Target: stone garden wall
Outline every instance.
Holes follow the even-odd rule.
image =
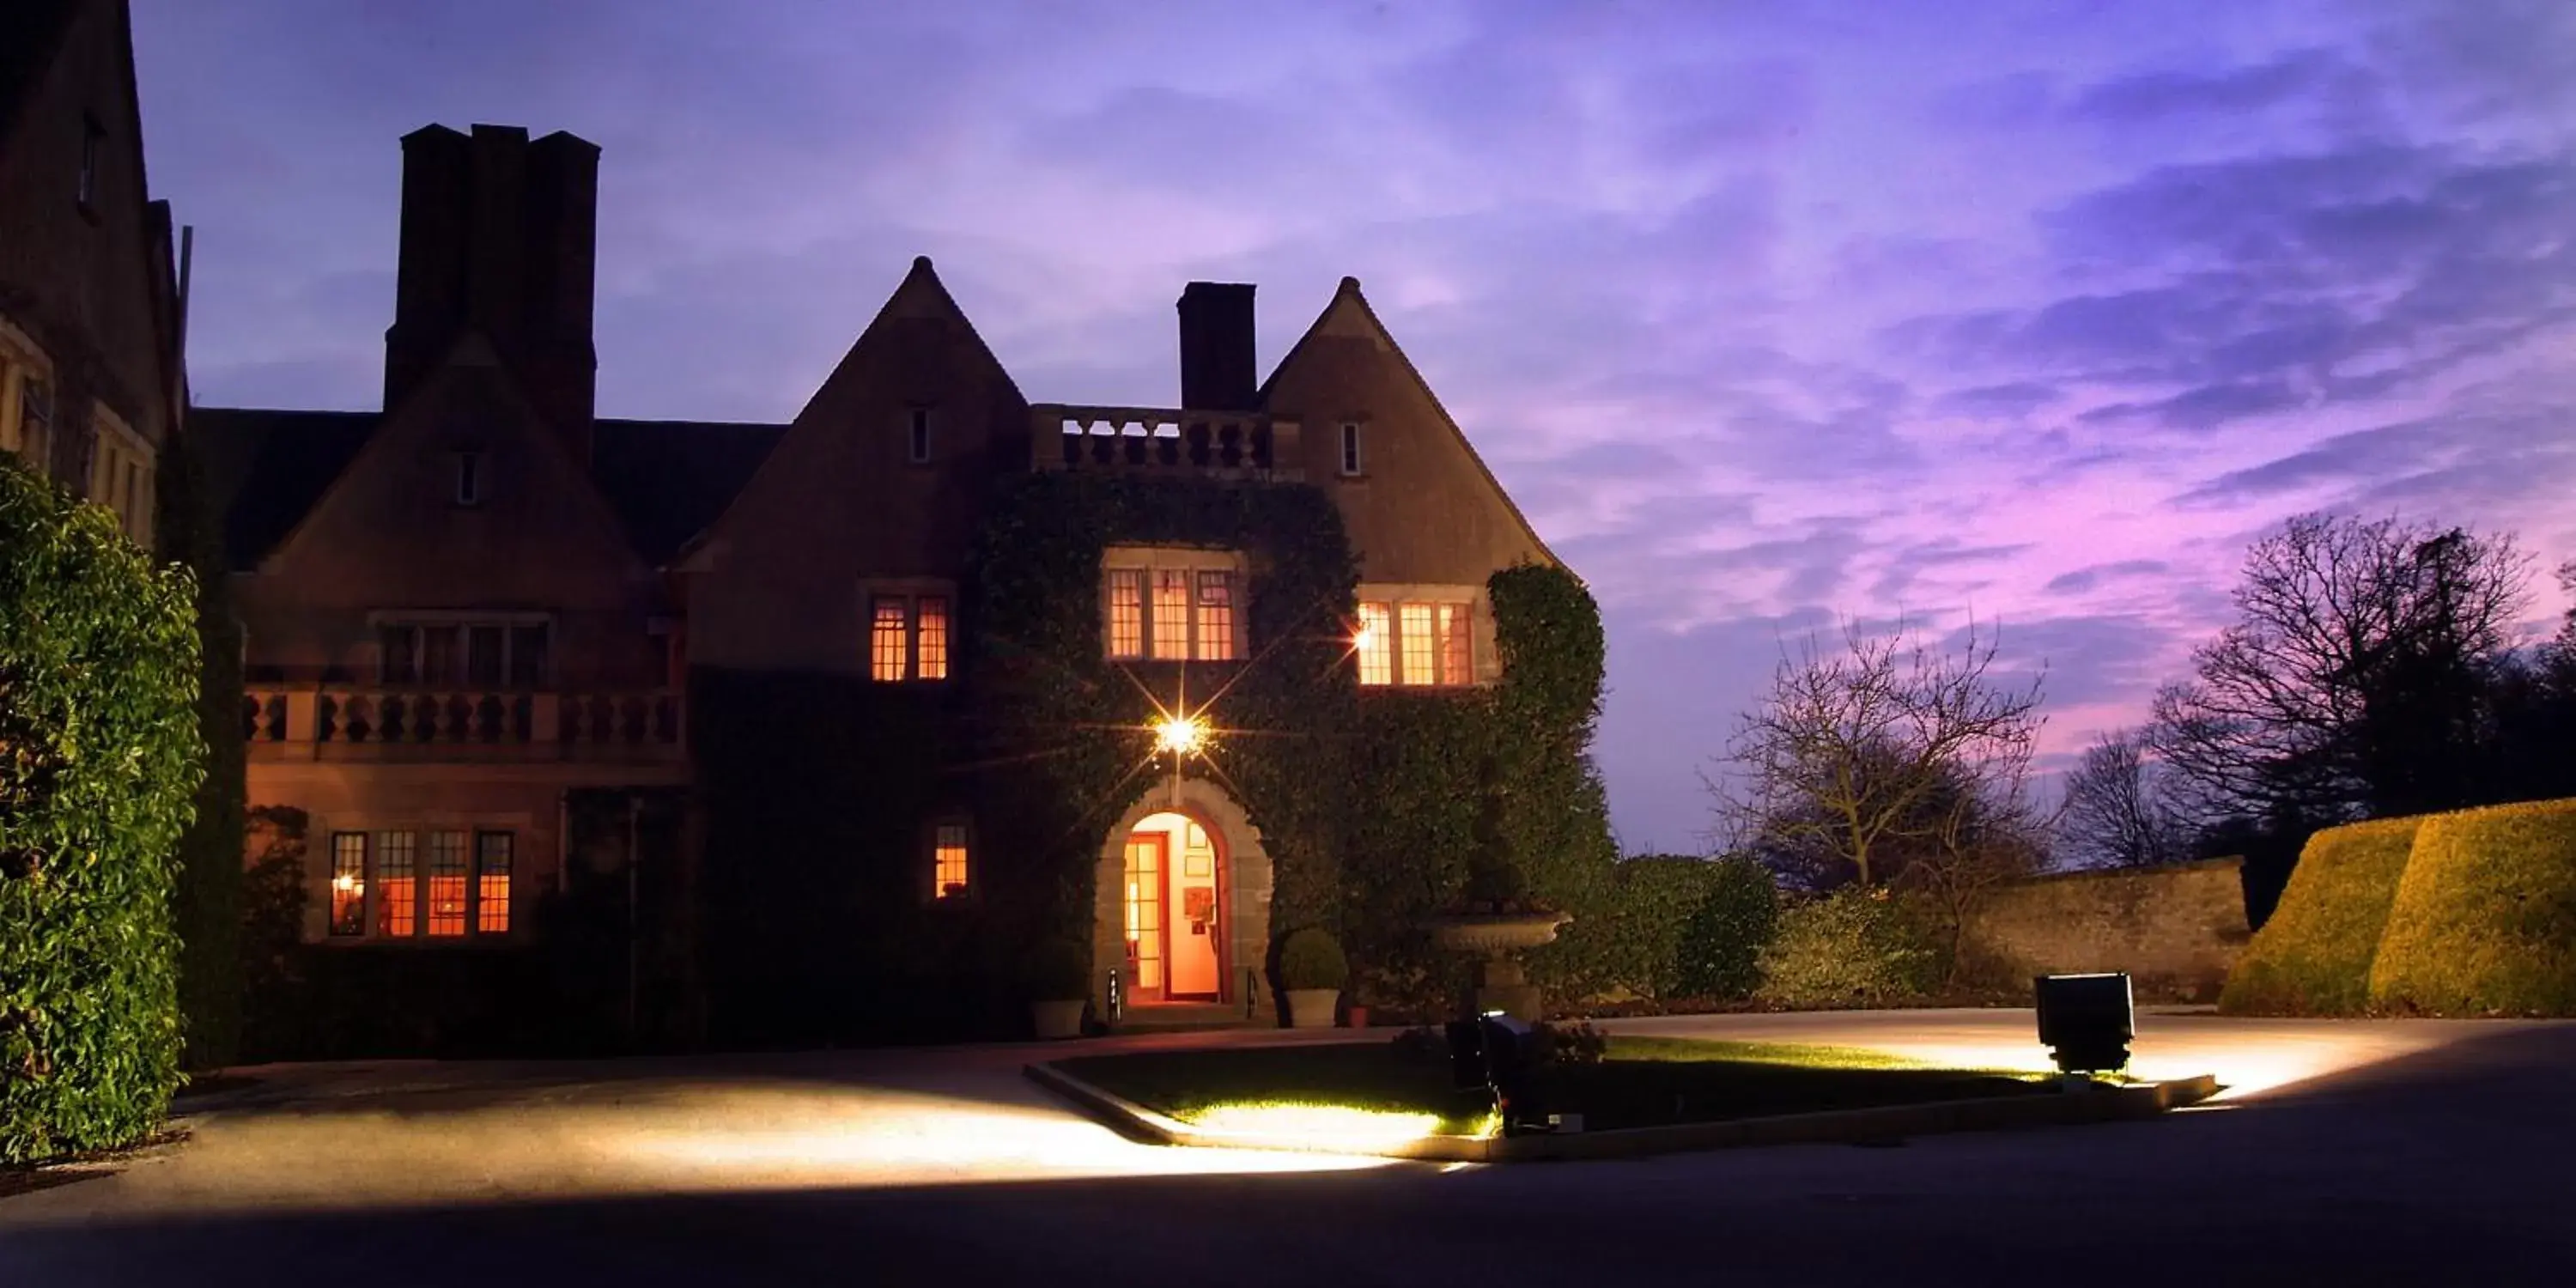
[[[1969,917],[1968,940],[1996,971],[2027,989],[2031,974],[2122,970],[2132,975],[2140,1000],[2211,1002],[2250,938],[2239,872],[2241,860],[2233,857],[2153,868],[2065,874],[2016,883],[1993,890]]]

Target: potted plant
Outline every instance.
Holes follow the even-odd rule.
[[[1292,933],[1281,945],[1279,963],[1280,979],[1289,1003],[1291,1028],[1328,1028],[1334,1024],[1336,1003],[1350,971],[1341,946],[1328,932],[1310,926]]]
[[[1081,1037],[1083,1017],[1089,994],[1090,954],[1077,944],[1063,939],[1046,939],[1031,949],[1023,964],[1025,983],[1029,991],[1035,1037],[1045,1040]]]

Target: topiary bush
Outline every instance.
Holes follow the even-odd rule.
[[[156,1127],[179,1080],[180,1028],[171,909],[174,847],[189,822],[205,754],[197,726],[198,662],[192,580],[183,569],[161,569],[122,535],[106,509],[86,505],[0,456],[0,1164],[130,1143]]]
[[[1681,926],[1676,946],[1674,988],[1678,996],[1733,1001],[1751,997],[1762,982],[1761,955],[1777,934],[1781,912],[1777,887],[1768,869],[1746,857],[1728,857],[1710,863],[1703,893]]]
[[[2576,1015],[2576,799],[2488,807],[2425,817],[2388,914],[2386,930],[2370,975],[2370,1002],[2377,1008],[2436,1015]]]
[[[1848,887],[1829,896],[1789,906],[1780,913],[1777,936],[1758,954],[1762,981],[1755,995],[1763,1001],[1796,1009],[1867,1007],[1902,1001],[1922,994],[1938,982],[1941,971],[1940,955],[1928,921],[1899,898],[1880,888]]]
[[[2424,818],[2413,816],[2352,824],[2320,830],[2309,838],[2274,911],[2230,972],[2219,1001],[2222,1011],[2236,1014],[2359,1015],[2369,1008],[2371,975],[2396,894]]]
[[[1282,942],[1279,954],[1279,972],[1283,990],[1340,990],[1347,981],[1350,967],[1339,944],[1328,932],[1309,926],[1293,932]]]

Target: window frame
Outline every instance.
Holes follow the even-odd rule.
[[[1375,632],[1367,646],[1355,645],[1351,652],[1357,681],[1362,688],[1420,691],[1453,691],[1476,688],[1488,682],[1479,665],[1490,657],[1490,644],[1480,640],[1488,618],[1483,597],[1467,587],[1362,585],[1357,596],[1357,629]],[[1428,678],[1414,678],[1427,668]]]
[[[515,896],[518,888],[521,827],[466,821],[383,824],[362,818],[335,825],[327,833],[322,942],[352,946],[403,944],[446,947],[507,942],[516,938]],[[436,880],[461,880],[462,897],[453,930],[443,930],[433,894]],[[463,875],[434,870],[442,836],[455,838]],[[339,903],[340,883],[353,856],[357,862],[355,902]],[[404,875],[388,875],[388,862],[398,857],[404,860]]]
[[[369,614],[377,688],[413,690],[474,690],[498,693],[546,691],[553,685],[553,617],[549,614],[385,610]],[[496,630],[501,651],[499,683],[487,685],[473,680],[473,633],[480,628]],[[433,632],[452,636],[447,653],[450,674],[434,680],[427,677],[428,639]],[[386,640],[390,631],[410,632],[410,675],[406,678],[395,677]],[[522,649],[524,632],[540,631],[534,674],[521,678],[517,655]]]
[[[1240,663],[1250,655],[1250,577],[1240,551],[1189,547],[1112,547],[1104,551],[1098,584],[1101,654],[1106,662],[1197,663]],[[1226,588],[1223,613],[1225,637],[1218,647],[1202,629],[1208,616],[1204,594],[1212,576],[1222,576]],[[1163,592],[1167,577],[1178,577],[1178,654],[1168,654]],[[1137,593],[1134,622],[1125,621],[1119,589],[1131,579]],[[1133,626],[1133,649],[1122,648],[1125,626]]]
[[[928,869],[928,899],[931,904],[961,904],[973,900],[978,892],[975,877],[975,831],[971,819],[958,815],[946,815],[934,819],[927,829]],[[945,855],[952,832],[956,841],[958,881],[952,883],[945,880]]]
[[[907,405],[904,421],[906,440],[906,459],[908,464],[923,465],[931,463],[934,455],[934,407],[926,404]]]
[[[935,684],[947,682],[955,673],[958,639],[958,599],[953,586],[945,582],[875,582],[863,584],[861,594],[864,641],[864,673],[872,684]],[[880,608],[889,605],[901,606],[901,657],[897,675],[881,674],[880,667],[887,659],[880,656]],[[926,607],[936,604],[937,631],[925,629],[932,615]],[[923,645],[935,633],[936,657]]]
[[[451,502],[457,509],[480,509],[489,498],[484,469],[488,453],[480,449],[462,449],[451,453],[452,479]]]
[[[1338,471],[1341,477],[1349,478],[1364,477],[1366,472],[1363,438],[1364,420],[1346,419],[1338,424],[1337,459]]]
[[[76,205],[83,214],[95,217],[100,209],[99,196],[100,165],[107,131],[94,113],[85,113],[83,119],[83,141],[76,186]]]

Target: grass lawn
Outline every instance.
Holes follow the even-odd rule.
[[[1555,1067],[1545,1079],[1550,1109],[1583,1114],[1591,1131],[1957,1099],[2048,1093],[2055,1082],[2017,1073],[1943,1068],[1871,1051],[1829,1047],[1621,1036],[1612,1038],[1600,1065]],[[1246,1110],[1331,1110],[1401,1116],[1427,1132],[1483,1134],[1491,1102],[1482,1090],[1456,1091],[1445,1053],[1387,1042],[1083,1056],[1058,1062],[1066,1072],[1136,1103],[1198,1126],[1215,1126]]]

